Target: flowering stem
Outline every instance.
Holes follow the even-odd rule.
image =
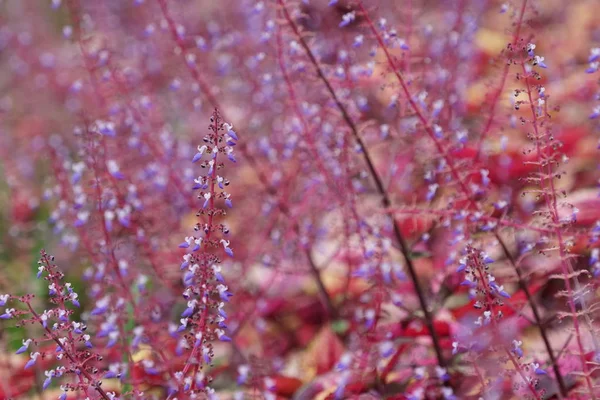
[[[535,324],[538,328],[551,362],[553,370],[555,374],[561,395],[565,397],[569,394],[567,389],[556,358],[552,349],[547,333],[545,329],[545,325],[542,320],[538,309],[531,294],[520,269],[517,265],[516,261],[510,252],[506,244],[496,231],[495,233],[498,241],[517,275],[518,285],[525,295],[534,316]]]
[[[64,353],[74,365],[78,365],[81,372],[85,377],[88,381],[100,395],[103,399],[110,400],[110,398],[104,390],[98,384],[94,383],[93,377],[86,371],[84,367],[80,365],[78,361],[74,358],[61,342],[57,336],[47,327],[43,324],[40,316],[34,310],[29,302],[25,302],[30,312],[34,316],[35,320],[39,322],[46,332],[58,346],[62,349]]]
[[[500,84],[496,90],[490,106],[490,114],[483,130],[479,138],[479,142],[477,146],[477,152],[474,158],[475,163],[479,160],[482,154],[483,146],[485,139],[491,128],[494,119],[496,106],[502,93],[508,76],[509,69],[511,64],[507,62],[504,67]],[[512,46],[515,47],[520,37],[520,33],[527,3],[527,0],[523,0],[518,21],[517,22],[516,32],[513,37]]]
[[[566,293],[568,298],[568,307],[573,320],[573,326],[582,366],[583,375],[592,400],[596,399],[594,386],[590,376],[589,368],[584,356],[585,352],[582,340],[581,327],[578,319],[579,315],[575,303],[575,294],[571,282],[571,276],[573,276],[573,267],[567,259],[568,256],[563,237],[563,233],[559,226],[560,220],[557,203],[556,189],[554,185],[552,167],[551,163],[545,163],[547,156],[542,148],[539,122],[532,95],[532,89],[529,81],[527,68],[523,62],[522,69],[529,103],[529,107],[532,115],[531,123],[535,137],[535,148],[537,155],[538,165],[541,178],[540,183],[541,188],[544,192],[544,198],[549,215],[553,225],[557,242],[560,259],[560,263],[565,284]],[[584,316],[591,332],[593,332],[592,325],[588,315],[586,313]],[[586,306],[584,297],[580,296],[582,307],[585,311]],[[575,275],[573,278],[575,286],[578,290],[579,283]],[[592,338],[597,351],[597,347],[593,333]],[[547,192],[544,186],[544,181],[547,181]]]
[[[479,257],[474,257],[475,270],[479,276],[479,280],[481,281],[483,287],[483,291],[487,305],[487,309],[490,313],[490,321],[493,327],[492,331],[494,336],[497,338],[497,333],[502,332],[494,314],[494,299],[492,295],[492,290],[486,277],[486,273]],[[520,364],[511,351],[503,343],[502,347],[506,355],[529,390],[537,400],[542,400],[536,389],[530,380],[528,380]]]
[[[391,205],[391,201],[381,178],[376,170],[373,162],[366,146],[364,142],[360,136],[356,125],[348,113],[346,108],[338,97],[328,79],[325,75],[312,51],[301,34],[296,24],[290,15],[283,1],[284,0],[277,0],[282,10],[286,21],[293,31],[299,42],[313,65],[318,76],[321,79],[349,128],[353,137],[359,146],[366,162],[369,172],[375,183],[378,192],[381,197],[383,207],[387,210]],[[433,344],[439,366],[445,368],[447,364],[444,358],[439,339],[434,327],[432,314],[425,299],[425,294],[418,279],[416,269],[410,256],[410,250],[405,238],[404,238],[392,213],[388,211],[386,213],[393,223],[393,227],[394,235],[400,247],[400,249],[406,261],[406,265],[419,301],[420,307],[423,311],[425,323],[428,328]]]

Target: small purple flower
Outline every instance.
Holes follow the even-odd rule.
[[[475,287],[476,285],[475,283],[468,279],[466,279],[459,284],[462,286]]]
[[[230,245],[230,241],[223,239],[220,240],[221,244],[223,244],[225,253],[231,257],[235,256],[234,255],[233,252],[229,246]]]
[[[245,364],[238,366],[238,373],[237,384],[240,385],[244,384],[247,381],[250,370],[249,366]]]
[[[27,362],[24,368],[24,369],[28,369],[34,365],[36,363],[37,359],[40,355],[40,353],[39,352],[35,352],[30,355],[31,359]]]
[[[206,208],[208,206],[210,198],[211,198],[211,194],[212,193],[209,192],[205,193],[204,196],[203,196],[205,200],[203,204],[203,208]]]
[[[434,197],[436,193],[439,186],[439,184],[435,183],[428,185],[428,191],[426,196],[426,200],[429,201],[431,201]]]
[[[352,11],[347,13],[342,16],[342,20],[339,25],[339,27],[344,27],[348,25],[355,20],[356,16],[356,12],[354,11]]]
[[[207,149],[206,145],[202,145],[204,146],[198,146],[198,151],[194,156],[194,158],[192,158],[192,162],[194,162],[194,163],[200,160],[204,154],[204,153]]]
[[[217,289],[219,292],[220,297],[223,302],[228,302],[230,297],[232,296],[232,293],[228,291],[228,287],[222,284],[218,284],[220,285],[217,285]]]
[[[92,348],[93,346],[90,340],[91,336],[87,334],[83,336],[85,341],[84,343],[87,349],[88,348]]]
[[[233,148],[229,147],[226,150],[227,155],[229,160],[235,163],[236,162],[237,162],[233,154]]]
[[[379,346],[379,350],[381,357],[386,358],[391,356],[394,352],[394,346],[393,342],[389,341],[384,341],[386,342],[382,342]]]
[[[534,55],[533,65],[539,65],[540,67],[545,69],[548,68],[544,61],[545,59],[546,58],[537,55],[535,57]]]
[[[534,370],[537,375],[547,375],[547,372],[543,369],[541,369],[539,363],[532,363],[532,366]]]
[[[28,348],[30,344],[32,341],[31,339],[27,339],[22,341],[23,345],[16,351],[16,354],[21,354],[28,350]]]
[[[10,309],[6,309],[4,314],[0,315],[0,319],[9,319],[13,317],[15,312],[15,309],[13,308],[8,308]]]
[[[181,325],[178,327],[177,332],[181,332],[185,330],[187,327],[187,326],[189,319],[187,318],[182,318],[181,320],[180,318]]]
[[[512,296],[507,292],[504,289],[502,285],[501,285],[496,288],[497,293],[501,296],[508,299],[509,298]]]
[[[124,175],[120,172],[119,167],[116,161],[114,160],[108,160],[106,164],[109,174],[115,178],[120,180],[124,179]]]
[[[109,340],[107,344],[108,349],[109,348],[115,345],[119,336],[119,332],[117,331],[112,331],[107,335],[109,336]]]
[[[219,282],[223,283],[224,281],[224,279],[221,273],[221,267],[215,264],[212,266],[213,272],[215,275],[215,279]]]
[[[180,268],[182,270],[188,267],[189,266],[192,255],[191,254],[187,254],[183,256],[183,260],[184,260],[181,265]]]
[[[108,310],[109,302],[109,298],[110,297],[106,296],[96,302],[96,307],[92,310],[91,315],[100,315],[107,311]]]
[[[157,375],[159,374],[159,370],[155,367],[154,362],[150,360],[144,360],[143,363],[145,372],[151,375]]]
[[[192,250],[194,252],[200,250],[202,241],[202,238],[198,238],[194,240],[195,245],[194,246]]]
[[[184,243],[183,241],[180,245],[179,243],[179,248],[189,248],[189,247],[194,240],[195,239],[193,236],[189,236],[185,238]]]
[[[117,377],[117,373],[111,369],[104,375],[104,378],[109,379],[115,378]]]
[[[522,344],[522,341],[514,340],[513,341],[513,353],[514,353],[519,357],[523,357],[523,352],[521,348]]]
[[[216,329],[215,332],[217,335],[219,340],[225,342],[231,342],[232,340],[230,337],[225,334],[224,330],[220,329]]]
[[[186,318],[190,317],[193,313],[195,309],[195,300],[190,300],[192,301],[188,302],[188,306],[181,315],[181,316]]]
[[[233,126],[227,123],[225,123],[223,124],[227,131],[227,133],[230,137],[236,141],[239,140],[239,139],[236,133],[232,128],[233,128]]]
[[[43,384],[43,390],[47,389],[51,383],[52,377],[56,376],[55,375],[55,371],[53,370],[48,370],[50,371],[45,371],[45,374],[46,378]]]

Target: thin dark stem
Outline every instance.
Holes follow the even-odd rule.
[[[332,300],[326,288],[322,279],[320,271],[315,264],[309,250],[306,250],[306,255],[309,262],[309,265],[312,273],[318,286],[319,290],[321,296],[327,312],[330,318],[334,318],[337,313],[336,309],[333,304]]]
[[[446,362],[444,358],[439,339],[435,331],[433,321],[433,316],[427,305],[424,291],[418,279],[416,269],[410,256],[410,250],[407,244],[406,240],[403,236],[393,215],[389,210],[391,202],[382,180],[375,167],[366,145],[360,136],[356,125],[352,119],[327,78],[324,73],[317,60],[287,9],[283,0],[278,0],[278,3],[282,9],[284,17],[296,37],[303,48],[314,68],[319,78],[323,83],[340,112],[362,152],[370,174],[375,182],[376,188],[382,200],[382,204],[388,216],[393,222],[394,235],[406,262],[407,269],[409,273],[423,313],[425,322],[431,336],[438,363],[442,367],[446,367]]]
[[[524,293],[531,309],[535,320],[535,325],[537,325],[545,347],[550,359],[559,387],[561,395],[565,398],[568,394],[568,389],[567,389],[556,358],[553,351],[545,328],[537,306],[525,281],[522,272],[518,266],[516,261],[504,241],[496,231],[495,236],[503,250],[510,263],[517,274],[518,284],[520,288]]]

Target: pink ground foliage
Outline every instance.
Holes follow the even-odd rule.
[[[404,0],[0,0],[0,339],[0,398],[87,399],[407,399],[599,399],[600,219],[598,134],[600,129],[600,2],[593,0]]]

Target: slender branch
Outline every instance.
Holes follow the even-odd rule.
[[[285,5],[283,0],[277,0],[282,10],[285,19],[300,43],[314,68],[318,76],[325,86],[329,94],[333,100],[350,130],[353,137],[359,146],[366,162],[369,172],[375,183],[378,194],[379,193],[383,207],[387,210],[391,205],[391,201],[380,176],[376,170],[374,164],[367,148],[359,133],[356,125],[350,116],[346,108],[337,95],[330,82],[324,73],[318,61],[290,14]],[[434,349],[440,366],[445,368],[447,364],[444,358],[439,339],[434,327],[432,313],[428,307],[424,291],[418,279],[415,266],[410,256],[410,250],[392,213],[387,211],[386,213],[393,223],[394,236],[406,261],[406,266],[410,276],[422,310],[424,315],[424,319],[433,343]]]
[[[558,250],[560,258],[562,274],[565,276],[565,287],[568,298],[568,305],[573,321],[573,326],[583,372],[585,382],[592,399],[596,400],[595,388],[590,376],[589,368],[584,356],[585,352],[582,337],[581,328],[575,303],[576,292],[572,287],[570,279],[568,275],[573,272],[573,268],[571,264],[567,259],[568,250],[566,248],[563,233],[558,227],[560,220],[557,202],[557,197],[552,174],[552,166],[550,162],[545,166],[540,162],[539,170],[542,177],[545,173],[548,177],[540,181],[540,187],[544,192],[544,199],[550,217],[554,227]],[[542,128],[534,104],[531,85],[528,78],[528,72],[524,61],[521,66],[522,72],[525,77],[524,81],[529,102],[529,107],[532,116],[530,122],[534,132],[535,138],[535,149],[538,160],[544,160],[547,156],[546,152],[541,143],[542,136],[540,132]],[[588,326],[589,331],[593,332],[592,325],[589,315],[585,314],[584,317]],[[582,309],[586,309],[586,302],[583,296],[580,299],[582,305]],[[577,278],[573,278],[574,284],[578,292],[579,284]],[[594,335],[592,333],[592,338],[595,348],[598,348]]]
[[[474,159],[475,163],[479,160],[483,152],[483,144],[491,128],[495,114],[495,109],[505,86],[511,64],[506,62],[503,69],[501,81],[499,86],[496,90],[492,99],[490,107],[490,114],[483,130],[479,138],[479,141],[477,145],[477,152]],[[520,37],[521,28],[523,24],[523,20],[527,4],[527,0],[523,0],[522,6],[516,28],[516,31],[513,37],[512,46],[516,45]]]
[[[561,395],[565,398],[568,394],[568,389],[567,389],[556,358],[550,343],[547,333],[545,329],[545,325],[542,321],[538,308],[528,287],[524,279],[522,272],[518,266],[516,261],[498,232],[495,232],[495,236],[511,264],[517,275],[519,288],[523,291],[530,306],[535,320],[535,325],[537,325],[545,347],[550,359],[559,387]]]
[[[79,363],[70,353],[60,341],[58,337],[48,328],[42,324],[40,316],[34,310],[29,302],[26,302],[27,307],[36,320],[40,323],[44,329],[53,341],[57,343],[58,346],[63,349],[63,352],[71,362],[75,365],[80,365]],[[99,385],[90,374],[86,371],[84,367],[80,367],[81,372],[89,382],[92,387],[99,393],[101,397],[107,400],[110,400],[110,398],[107,394]]]
[[[564,396],[568,393],[562,376],[555,358],[536,306],[520,271],[517,266],[515,261],[503,240],[495,230],[494,234],[497,240],[500,244],[506,256],[517,272],[519,285],[523,290],[532,309],[536,322],[545,344],[548,353],[552,362],[561,393]],[[374,27],[362,4],[360,4],[360,8],[365,16],[367,22],[382,48],[389,63],[393,70],[410,105],[423,125],[426,131],[432,139],[437,147],[440,154],[444,155],[441,145],[432,133],[430,125],[422,113],[421,113],[409,92],[407,84],[395,65],[388,51]],[[523,0],[517,25],[517,29],[512,41],[515,45],[519,39],[525,11],[527,4],[527,0]],[[448,162],[449,167],[452,174],[458,182],[470,203],[478,208],[476,204],[469,195],[469,193],[462,180],[460,180],[453,163]],[[497,91],[492,104],[492,113],[494,109],[506,80],[508,72],[508,65],[504,71],[500,88]],[[482,140],[489,130],[493,119],[493,114],[488,120],[480,141],[475,161],[479,160]]]

